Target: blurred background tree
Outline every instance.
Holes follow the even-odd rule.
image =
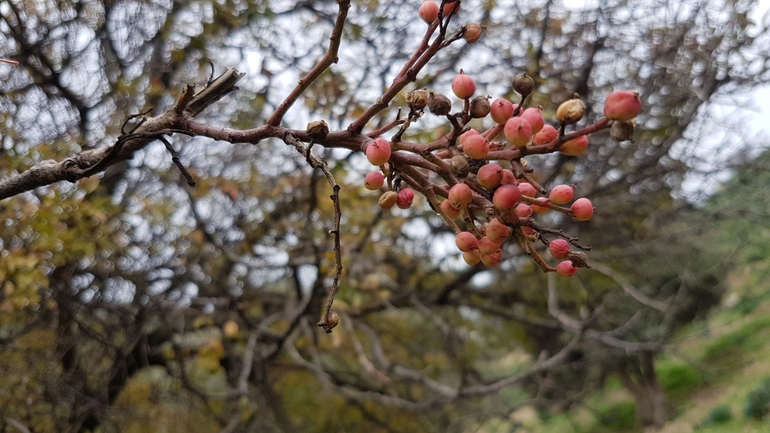
[[[702,166],[702,158],[734,161],[737,152],[753,156],[738,137],[703,150],[716,131],[734,132],[742,127],[730,117],[716,120],[712,104],[726,105],[770,79],[770,50],[767,29],[750,21],[754,1],[610,2],[574,10],[554,1],[486,2],[463,0],[458,22],[480,22],[487,30],[473,48],[461,44],[442,51],[416,85],[445,91],[460,67],[475,78],[481,94],[512,94],[510,78],[526,71],[539,85],[530,103],[544,107],[547,120],[554,118],[553,108],[576,92],[587,103],[589,122],[600,117],[602,101],[613,88],[640,90],[644,105],[634,142],[614,143],[606,133],[595,134],[584,156],[531,157],[527,162],[548,176],[538,179],[546,186],[575,183],[580,195],[594,198],[598,212],[590,222],[578,225],[552,218],[592,246],[596,267],[569,280],[548,278],[510,244],[500,268],[466,267],[447,245],[454,234],[424,201],[408,211],[383,212],[361,184],[368,167],[361,154],[338,149],[320,149],[342,187],[344,278],[335,304],[343,319],[330,336],[315,327],[335,267],[330,235],[333,212],[324,178],[283,142],[267,140],[255,146],[176,136],[173,143],[198,184],[189,189],[158,142],[98,177],[38,189],[0,202],[4,224],[0,237],[0,421],[38,431],[468,431],[493,419],[505,419],[523,405],[567,410],[615,374],[635,398],[638,423],[660,427],[666,421],[668,406],[653,365],[674,331],[719,303],[726,274],[740,246],[722,238],[718,220],[735,219],[736,205],[689,201],[682,181]],[[61,159],[83,150],[113,144],[128,116],[153,108],[157,114],[171,107],[185,83],[204,82],[211,68],[237,67],[247,73],[238,91],[201,115],[209,124],[247,129],[262,125],[295,83],[323,54],[338,8],[332,1],[34,1],[0,1],[0,56],[20,61],[19,67],[0,64],[0,172],[4,178],[46,159]],[[323,118],[335,129],[344,128],[373,102],[418,45],[425,27],[416,14],[419,2],[352,1],[339,62],[314,83],[283,123],[301,129],[312,119]],[[400,100],[373,121],[373,129],[395,116]],[[426,128],[423,139],[441,135]]]

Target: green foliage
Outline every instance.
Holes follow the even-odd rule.
[[[693,430],[698,430],[715,425],[721,424],[725,424],[733,419],[733,415],[730,407],[726,405],[720,405],[711,410],[708,416],[698,423],[693,426]]]
[[[744,407],[744,413],[747,418],[762,419],[766,417],[770,412],[770,376],[763,381],[761,385],[747,395],[747,401]]]
[[[689,364],[676,362],[678,363],[660,363],[656,369],[659,381],[661,386],[666,393],[673,394],[680,394],[691,391],[701,383],[701,373]]]
[[[755,349],[762,346],[767,339],[768,329],[770,326],[770,317],[764,317],[757,320],[746,323],[741,326],[737,329],[726,334],[718,338],[707,346],[705,352],[705,360],[717,360],[727,358],[735,355],[743,351],[747,351]]]
[[[599,423],[603,426],[616,431],[621,431],[633,428],[636,424],[635,413],[635,403],[632,401],[622,401],[616,403],[610,404],[597,410],[597,418]]]

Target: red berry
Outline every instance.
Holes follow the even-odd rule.
[[[494,267],[498,265],[501,260],[502,256],[502,250],[498,249],[494,254],[487,255],[485,254],[481,254],[481,262],[486,266],[490,267]]]
[[[524,234],[529,235],[533,235],[535,232],[535,230],[531,227],[523,226],[521,227]]]
[[[368,143],[365,150],[366,156],[370,163],[376,166],[380,166],[386,163],[390,159],[391,153],[391,147],[389,142],[380,137]]]
[[[511,143],[518,147],[525,147],[532,137],[532,128],[526,120],[520,117],[514,117],[507,120],[504,127],[504,135]]]
[[[471,135],[464,140],[462,145],[464,153],[472,158],[478,159],[482,159],[486,157],[489,152],[489,147],[487,142],[485,138],[478,134],[474,134],[476,135]]]
[[[449,17],[455,7],[455,5],[456,1],[452,1],[446,3],[443,8],[443,17]],[[457,4],[455,11],[454,9],[454,14],[458,13],[460,9],[461,4]]]
[[[594,210],[592,203],[586,198],[578,198],[571,206],[570,210],[573,218],[578,221],[587,221],[592,217]]]
[[[577,272],[578,268],[574,267],[571,261],[563,261],[559,263],[556,267],[556,272],[561,276],[566,277],[570,277]]]
[[[501,179],[501,184],[510,184],[515,185],[516,183],[515,175],[513,174],[511,170],[505,169],[503,171],[502,181]]]
[[[398,192],[397,201],[397,206],[402,209],[406,209],[412,206],[414,195],[414,191],[410,188],[404,188]]]
[[[541,130],[544,126],[544,119],[541,108],[537,107],[530,107],[522,112],[520,116],[524,119],[528,121],[532,129],[533,134],[535,134]]]
[[[479,135],[479,132],[475,129],[469,129],[463,133],[458,137],[458,141],[459,145],[463,145],[466,139],[471,136],[475,135]]]
[[[479,185],[487,189],[491,190],[498,187],[501,183],[503,175],[503,169],[497,164],[489,163],[479,168],[477,175]]]
[[[451,188],[448,194],[448,201],[454,208],[458,210],[462,210],[466,208],[471,203],[472,199],[472,191],[469,186],[463,183],[458,183]]]
[[[459,217],[462,211],[454,207],[449,200],[445,200],[440,203],[439,207],[447,217],[453,219]]]
[[[518,187],[514,185],[503,185],[496,190],[493,196],[493,203],[495,207],[501,210],[511,210],[521,198],[521,193]]]
[[[550,208],[549,208],[545,206],[541,206],[534,204],[530,205],[530,206],[533,212],[539,214],[544,214],[550,211]]]
[[[380,188],[384,185],[384,175],[379,171],[375,171],[368,173],[364,180],[364,185],[366,189],[371,190],[376,190]]]
[[[605,101],[604,108],[604,113],[605,117],[611,120],[624,121],[628,121],[634,118],[640,113],[642,106],[641,100],[638,92],[626,91],[615,91],[610,94]]]
[[[566,240],[562,239],[556,239],[551,241],[549,245],[549,250],[551,254],[554,258],[561,259],[566,259],[569,255],[570,249],[570,245]]]
[[[573,190],[571,186],[562,184],[560,185],[554,186],[550,192],[549,197],[552,203],[559,205],[567,204],[572,201],[573,195]]]
[[[493,254],[500,249],[500,245],[496,243],[491,241],[487,236],[483,236],[478,242],[479,252],[483,255],[489,255]]]
[[[494,218],[488,222],[486,226],[486,234],[489,239],[493,242],[499,244],[503,242],[510,234],[510,228],[506,225],[500,222],[497,218]]]
[[[560,146],[559,151],[565,155],[576,156],[580,155],[585,152],[588,146],[588,136],[584,135],[567,141]]]
[[[468,99],[475,93],[476,87],[474,80],[469,76],[461,71],[453,80],[451,85],[453,93],[460,99]]]
[[[477,250],[479,245],[478,240],[472,233],[467,231],[463,231],[456,235],[456,245],[460,251],[465,252],[473,250]]]
[[[477,264],[481,261],[481,256],[478,250],[473,250],[471,251],[463,252],[463,259],[468,265],[473,266]]]
[[[535,197],[537,193],[537,191],[534,186],[527,182],[523,182],[518,185],[518,187],[522,195],[529,197]]]
[[[533,213],[532,207],[531,206],[524,203],[519,203],[514,209],[516,215],[520,218],[525,218],[530,217]]]
[[[558,137],[558,131],[553,126],[549,125],[544,125],[540,131],[533,136],[532,141],[532,145],[540,145],[547,144],[551,142]]]
[[[492,119],[498,124],[505,124],[507,120],[513,116],[514,109],[513,104],[509,101],[503,98],[498,98],[492,102],[490,112]]]
[[[419,15],[422,20],[429,24],[433,22],[437,19],[439,10],[439,5],[435,1],[430,0],[423,2],[419,9]]]

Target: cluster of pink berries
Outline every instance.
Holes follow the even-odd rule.
[[[585,104],[577,97],[561,104],[556,111],[557,127],[547,124],[540,107],[525,108],[524,103],[535,87],[534,81],[525,74],[515,77],[512,88],[521,96],[520,106],[500,97],[489,104],[489,97],[475,96],[476,85],[473,79],[462,71],[452,80],[451,89],[455,96],[465,102],[462,112],[450,114],[452,103],[446,96],[424,90],[412,91],[406,98],[411,110],[410,121],[419,119],[425,108],[436,116],[446,116],[455,127],[445,147],[427,154],[418,151],[419,145],[408,148],[400,144],[401,131],[393,143],[399,151],[410,150],[437,166],[435,172],[444,181],[434,185],[431,178],[420,175],[423,182],[415,182],[414,171],[409,175],[403,174],[404,181],[424,193],[434,207],[456,231],[456,245],[469,265],[483,264],[492,268],[502,260],[502,244],[508,237],[517,239],[524,250],[533,256],[543,269],[564,276],[574,275],[579,267],[588,267],[585,253],[571,250],[571,245],[584,249],[575,239],[564,236],[560,231],[543,229],[533,221],[533,214],[541,214],[554,210],[570,216],[576,221],[589,221],[595,209],[587,198],[574,198],[574,186],[557,184],[549,191],[537,184],[522,157],[528,154],[558,152],[573,156],[581,155],[588,148],[588,133],[609,127],[611,137],[618,141],[632,139],[635,118],[642,109],[638,92],[616,91],[609,95],[604,106],[605,118],[591,126],[566,134],[566,127],[581,121],[585,112]],[[392,149],[390,141],[380,137],[368,142],[364,149],[367,159],[381,170],[369,173],[364,180],[366,189],[377,190],[383,187],[388,175],[390,180],[401,175],[405,168],[391,161]],[[396,206],[405,210],[413,204],[414,191],[399,180],[392,189],[381,196],[379,203],[385,210]],[[429,0],[420,6],[419,15],[425,22],[432,23],[439,17],[439,4]],[[531,245],[538,241],[544,243],[553,257],[562,261],[555,267],[548,266]],[[484,132],[467,127],[471,119],[485,119],[489,115],[495,124]],[[459,2],[446,2],[442,16],[457,12]],[[468,225],[468,230],[462,231],[454,220],[462,217]],[[549,241],[542,236],[544,232],[557,238]],[[501,132],[506,141],[493,141]],[[483,213],[486,223],[479,221],[477,213]]]

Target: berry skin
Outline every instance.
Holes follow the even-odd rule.
[[[588,221],[592,217],[594,210],[592,203],[586,198],[578,198],[571,206],[570,210],[573,218],[578,221]]]
[[[468,99],[472,97],[475,92],[476,88],[474,80],[469,76],[461,71],[453,80],[451,85],[453,93],[460,99]]]
[[[479,185],[487,189],[492,190],[498,187],[501,183],[503,175],[503,169],[497,164],[491,164],[491,163],[483,166],[478,170],[477,177]]]
[[[515,175],[513,174],[511,170],[505,169],[503,171],[502,181],[501,179],[501,184],[510,184],[515,185],[516,183]]]
[[[380,137],[378,138],[368,144],[365,151],[366,156],[370,163],[376,166],[384,165],[390,158],[391,154],[391,147],[388,141]]]
[[[524,203],[519,203],[514,209],[515,214],[520,218],[525,218],[530,217],[533,213],[532,207],[531,206]]]
[[[532,137],[532,128],[528,121],[520,117],[514,117],[507,120],[504,127],[504,135],[511,143],[518,147],[525,147]]]
[[[391,209],[396,203],[398,199],[398,194],[393,191],[387,191],[380,197],[379,202],[379,206],[384,209],[387,210]]]
[[[512,82],[512,86],[514,90],[525,98],[534,90],[535,85],[534,80],[525,73],[515,77]]]
[[[451,188],[448,194],[448,201],[451,206],[460,211],[465,209],[471,203],[472,199],[472,191],[469,186],[463,183],[458,183]]]
[[[549,251],[551,255],[555,258],[560,259],[565,259],[569,256],[570,250],[569,244],[566,240],[562,239],[556,239],[551,241],[549,245]]]
[[[478,41],[481,36],[481,32],[482,28],[480,24],[476,23],[470,23],[465,26],[465,31],[463,35],[464,39],[469,43],[474,43]]]
[[[522,226],[521,229],[524,234],[529,236],[534,234],[535,232],[535,231],[532,227]]]
[[[401,209],[408,209],[412,205],[414,197],[414,191],[410,188],[404,188],[398,192],[397,199],[397,206]]]
[[[554,186],[550,192],[549,197],[552,203],[559,205],[567,204],[572,201],[573,195],[573,190],[571,186],[562,184],[560,185]]]
[[[474,250],[478,250],[479,245],[478,240],[472,233],[467,231],[463,231],[456,235],[456,245],[459,250],[463,252],[466,252]]]
[[[578,156],[584,153],[588,146],[588,136],[584,135],[567,141],[560,146],[559,151],[563,154],[571,156]]]
[[[483,255],[493,255],[496,251],[500,250],[500,245],[491,241],[487,236],[483,236],[478,242],[479,252]]]
[[[448,97],[442,94],[430,91],[428,95],[427,107],[432,114],[438,116],[443,116],[448,114],[451,110],[452,106],[451,102]]]
[[[439,6],[436,2],[431,0],[427,0],[420,6],[418,14],[419,14],[420,18],[428,24],[433,23],[437,19],[439,10]]]
[[[487,97],[483,96],[476,96],[470,101],[469,112],[472,118],[482,118],[487,116],[490,112],[491,106]]]
[[[585,112],[585,104],[579,99],[572,99],[562,103],[557,109],[556,114],[557,119],[560,123],[568,125],[574,124],[581,120]]]
[[[486,157],[489,152],[489,147],[487,142],[485,138],[479,134],[475,134],[468,137],[464,140],[462,145],[464,153],[470,157],[476,159],[482,159]]]
[[[384,185],[384,175],[379,171],[373,171],[366,176],[364,180],[364,185],[366,189],[371,190],[376,190],[380,188]]]
[[[481,257],[480,253],[476,250],[472,250],[474,251],[463,252],[463,259],[468,265],[473,266],[477,264],[481,261]]]
[[[503,185],[496,190],[493,196],[493,203],[496,208],[506,211],[512,209],[521,198],[521,193],[518,187],[514,185]]]
[[[493,120],[498,124],[505,124],[507,120],[513,116],[514,109],[513,104],[509,101],[503,98],[499,98],[493,101],[490,109],[490,113]]]
[[[502,256],[502,250],[498,249],[494,254],[489,255],[481,254],[481,261],[485,266],[490,267],[494,267],[498,265],[501,260]]]
[[[537,193],[537,191],[534,186],[527,182],[523,182],[518,185],[518,187],[522,195],[529,197],[535,197]]]
[[[456,10],[454,11],[456,0],[446,3],[443,8],[443,17],[447,17],[451,15],[453,10],[455,15],[459,12],[461,5],[457,3]]]
[[[451,219],[454,219],[459,217],[462,211],[454,207],[449,200],[445,200],[440,203],[439,207],[444,214]]]
[[[604,114],[607,119],[621,121],[628,121],[634,118],[640,113],[642,106],[640,97],[638,92],[626,91],[615,91],[610,94],[605,101],[604,110]]]
[[[571,277],[576,273],[578,269],[573,265],[571,261],[566,260],[559,263],[556,267],[556,271],[560,276],[567,277]]]
[[[486,234],[490,241],[495,243],[500,244],[509,236],[510,232],[510,228],[506,225],[500,222],[497,218],[494,218],[486,224]]]
[[[540,145],[547,144],[551,142],[558,137],[558,131],[553,126],[549,125],[544,125],[541,130],[534,135],[532,139],[532,145]]]
[[[528,121],[532,129],[532,134],[537,134],[544,126],[544,118],[542,114],[542,109],[538,107],[530,107],[522,112],[521,117]]]

